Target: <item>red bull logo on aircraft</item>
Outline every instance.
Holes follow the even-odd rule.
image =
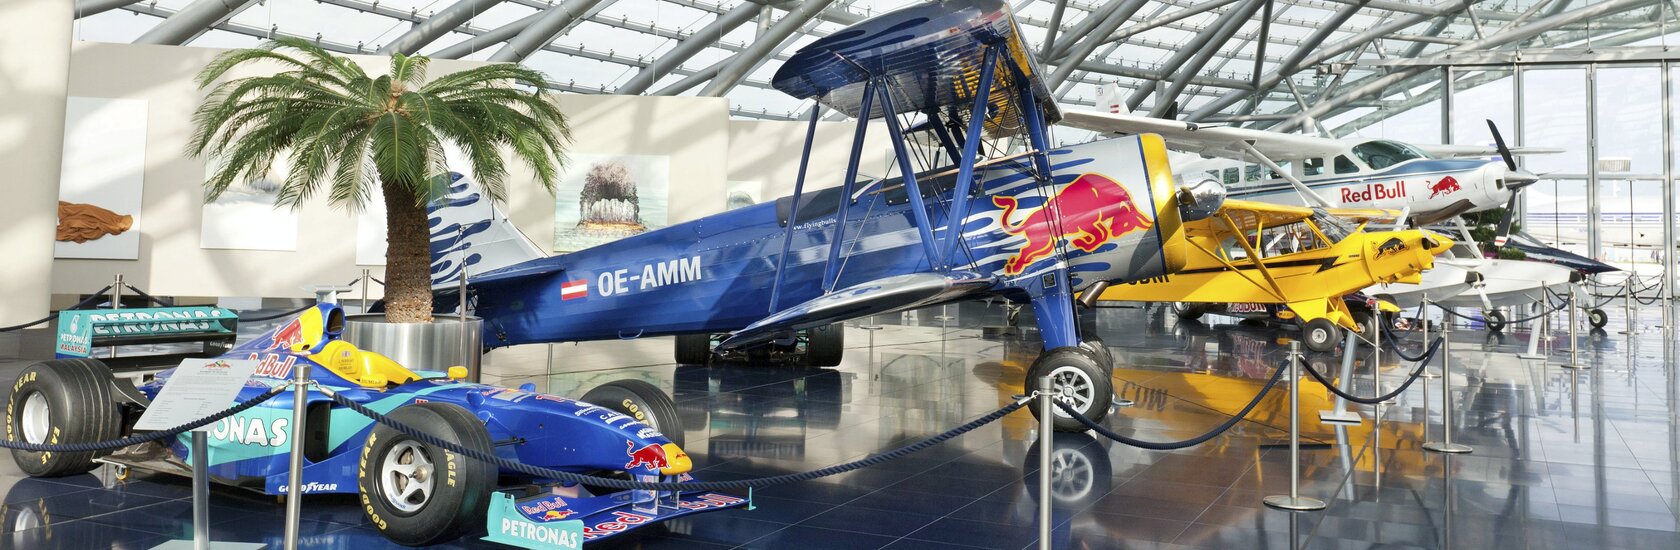
[[[1018,275],[1034,262],[1049,256],[1062,240],[1086,252],[1095,252],[1101,245],[1121,235],[1150,228],[1153,223],[1137,206],[1128,190],[1113,180],[1095,173],[1085,173],[1061,189],[1043,205],[1015,224],[1010,219],[1019,205],[1016,198],[1007,196],[993,197],[993,203],[1003,209],[1000,219],[1003,232],[1024,237],[1026,241],[1005,264],[1005,274]]]
[[[1460,190],[1461,188],[1456,179],[1450,176],[1444,176],[1437,182],[1429,186],[1431,193],[1430,198],[1434,198],[1439,195],[1444,194],[1449,194]]]

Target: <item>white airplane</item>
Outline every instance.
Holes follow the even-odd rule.
[[[1633,205],[1624,197],[1607,197],[1600,202],[1598,241],[1607,249],[1626,249],[1630,247],[1645,249],[1662,249],[1663,242],[1664,215],[1660,201],[1634,199]],[[1585,196],[1555,197],[1537,187],[1527,190],[1529,196],[1522,229],[1525,233],[1551,246],[1584,245],[1590,241],[1587,207]]]
[[[1186,163],[1174,158],[1175,169],[1184,174],[1206,173],[1226,185],[1232,198],[1308,206],[1374,208],[1407,211],[1416,225],[1428,225],[1460,214],[1506,206],[1516,191],[1537,181],[1537,176],[1516,166],[1513,154],[1560,153],[1561,149],[1507,148],[1490,121],[1496,145],[1414,145],[1385,139],[1337,139],[1195,123],[1128,114],[1115,84],[1107,84],[1097,96],[1098,111],[1066,109],[1060,124],[1104,134],[1156,133],[1162,136],[1172,150],[1198,154],[1201,158]],[[1497,155],[1501,161],[1485,158]]]

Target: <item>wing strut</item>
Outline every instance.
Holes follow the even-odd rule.
[[[772,286],[769,310],[772,314],[779,310],[778,304],[781,284],[784,274],[793,235],[797,224],[800,201],[807,173],[815,133],[822,109],[821,103],[817,102],[811,109],[811,115],[798,172],[783,244]]]
[[[939,254],[933,235],[929,214],[915,174],[916,170],[911,161],[890,91],[881,89],[880,98],[885,118],[897,161],[912,208],[917,227],[930,267],[937,271],[942,271],[946,266]]]
[[[1238,142],[1242,148],[1250,154],[1255,156],[1260,163],[1290,183],[1307,202],[1325,208],[1336,207],[1333,204],[1296,178],[1286,169],[1282,168],[1257,149],[1250,140],[1243,140]]]
[[[939,256],[944,262],[950,262],[962,235],[963,225],[969,211],[974,172],[992,87],[998,56],[996,47],[987,47],[981,67],[979,79],[959,162],[956,189],[953,196],[953,205],[947,221],[948,228]]]
[[[849,210],[854,201],[853,194],[863,148],[872,111],[877,84],[877,80],[871,79],[865,83],[848,163],[843,182],[843,191],[836,220],[834,237],[831,242],[821,287],[825,293],[832,291],[838,282],[839,272],[839,256],[845,237],[845,230],[848,219]]]

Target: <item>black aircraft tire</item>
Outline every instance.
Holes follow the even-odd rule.
[[[476,529],[482,529],[492,490],[497,481],[497,469],[491,464],[462,456],[409,437],[383,424],[376,424],[364,445],[358,469],[358,488],[366,517],[389,541],[408,546],[429,546],[454,540]],[[428,402],[412,404],[399,408],[389,415],[392,420],[448,441],[489,453],[494,451],[485,423],[463,407],[447,403]],[[424,494],[401,495],[412,483],[430,490]],[[400,472],[405,466],[424,476],[407,477]]]
[[[831,367],[840,365],[843,359],[844,351],[844,326],[838,323],[809,329],[806,347],[806,358],[808,366],[823,367]]]
[[[1315,352],[1329,352],[1334,350],[1338,340],[1337,336],[1340,332],[1340,326],[1326,318],[1318,318],[1305,323],[1301,329],[1301,340],[1306,348]]]
[[[1101,422],[1108,413],[1114,397],[1111,376],[1108,370],[1101,367],[1091,352],[1079,347],[1062,347],[1043,352],[1027,371],[1026,389],[1029,393],[1039,390],[1039,379],[1047,375],[1051,376],[1053,388],[1072,386],[1075,398],[1075,408],[1092,421]],[[1055,431],[1072,432],[1082,432],[1086,430],[1083,424],[1066,415],[1058,408],[1050,414],[1055,414],[1053,423]],[[1029,407],[1036,418],[1046,412],[1039,410],[1039,399],[1029,400]]]
[[[608,408],[626,415],[659,431],[680,448],[686,446],[684,424],[673,399],[651,383],[640,380],[627,379],[608,382],[585,393],[581,400],[588,403]]]
[[[1080,344],[1080,348],[1084,349],[1092,354],[1092,355],[1104,369],[1111,373],[1115,366],[1115,360],[1111,349],[1099,338],[1095,336],[1087,336]]]
[[[680,334],[676,336],[674,358],[679,365],[706,365],[712,357],[711,344],[711,336],[707,334]]]
[[[93,443],[118,438],[121,420],[112,397],[112,372],[97,359],[81,358],[43,361],[30,365],[16,379],[6,405],[6,437],[8,441],[54,444]],[[36,477],[57,477],[88,472],[95,467],[94,458],[108,453],[33,452],[13,450],[12,455],[17,466],[27,474]]]
[[[1604,328],[1608,323],[1608,318],[1606,313],[1601,309],[1594,308],[1587,312],[1587,319],[1592,327],[1597,328]]]
[[[1496,310],[1484,311],[1484,322],[1490,332],[1501,332],[1507,325],[1507,318],[1504,313]]]

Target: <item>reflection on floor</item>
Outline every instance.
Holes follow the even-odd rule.
[[[1551,363],[1517,359],[1530,337],[1526,327],[1500,337],[1471,326],[1453,332],[1451,382],[1456,440],[1475,447],[1473,455],[1446,456],[1419,449],[1442,435],[1441,379],[1419,383],[1389,406],[1352,408],[1365,422],[1351,426],[1319,423],[1316,412],[1335,406],[1321,384],[1303,382],[1303,493],[1329,502],[1325,511],[1293,514],[1263,507],[1262,496],[1287,492],[1287,391],[1270,393],[1246,422],[1201,446],[1175,452],[1144,451],[1081,434],[1058,434],[1053,442],[1055,548],[1161,547],[1166,548],[1680,548],[1676,525],[1680,503],[1680,391],[1675,378],[1675,342],[1660,328],[1661,308],[1640,309],[1632,335],[1621,335],[1623,308],[1611,307],[1611,333],[1581,334],[1581,360],[1595,368],[1575,372],[1554,366],[1568,355],[1554,352]],[[485,381],[512,386],[530,381],[547,392],[575,396],[609,379],[642,378],[672,392],[684,418],[689,449],[704,480],[740,479],[813,469],[905,445],[995,410],[1021,391],[1021,376],[1038,348],[1032,337],[987,338],[982,326],[1001,324],[1002,312],[979,303],[865,320],[847,329],[848,356],[839,369],[805,369],[756,365],[673,366],[670,339],[535,346],[492,352]],[[1036,543],[1036,424],[1024,411],[913,456],[864,470],[755,492],[756,508],[685,517],[607,543],[606,548],[1026,548]],[[1111,415],[1108,424],[1123,434],[1159,442],[1194,437],[1245,405],[1282,360],[1284,331],[1251,326],[1181,323],[1159,309],[1101,309],[1086,321],[1116,352],[1115,388],[1137,404]],[[153,476],[117,481],[109,470],[54,481],[23,478],[9,460],[0,460],[1,546],[20,548],[143,548],[190,535],[190,504],[185,480]],[[310,548],[374,548],[386,545],[349,496],[310,496],[305,508],[304,545]],[[211,532],[215,539],[280,544],[283,508],[271,498],[218,488]],[[1384,353],[1374,375],[1372,357],[1361,351],[1351,376],[1353,392],[1367,396],[1392,390],[1410,368]],[[0,359],[13,359],[44,331],[0,337]],[[1321,372],[1337,371],[1341,356],[1313,356]],[[0,362],[0,379],[11,380],[22,362]],[[1554,332],[1552,346],[1567,348],[1567,334]],[[1407,344],[1415,354],[1422,339],[1414,333]],[[485,547],[471,536],[455,546]]]

